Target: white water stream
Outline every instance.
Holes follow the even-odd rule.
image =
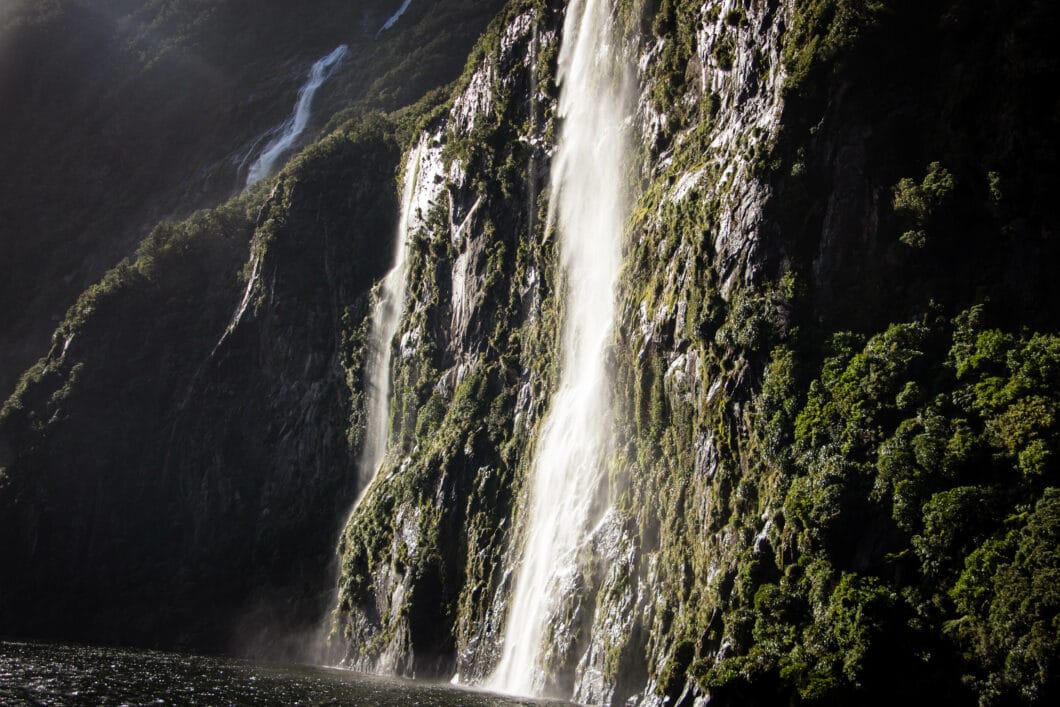
[[[421,141],[409,154],[402,179],[401,208],[395,236],[393,265],[376,288],[371,316],[364,387],[367,398],[364,440],[357,466],[357,497],[339,531],[343,533],[381,467],[388,447],[393,343],[403,316],[406,291],[408,246],[416,203],[416,192],[425,141]],[[328,643],[339,602],[338,569],[336,565],[333,597],[331,607],[313,638],[315,642],[307,652],[315,660],[327,661],[331,659]],[[341,546],[341,537],[336,545]]]
[[[293,114],[276,131],[279,135],[269,142],[248,170],[246,187],[250,187],[268,176],[279,158],[287,151],[292,148],[307,126],[311,114],[312,102],[317,91],[332,74],[337,66],[349,51],[347,45],[341,45],[330,53],[313,64],[306,81],[300,89]]]
[[[525,540],[515,572],[515,585],[507,618],[502,657],[486,686],[497,691],[525,695],[541,693],[546,681],[542,663],[544,632],[558,606],[560,591],[569,576],[578,571],[577,552],[589,535],[598,500],[611,433],[610,377],[606,362],[615,314],[615,287],[621,263],[621,237],[629,206],[625,186],[626,127],[630,93],[617,40],[612,19],[612,0],[572,0],[566,13],[558,71],[560,86],[559,112],[563,122],[551,173],[550,225],[556,226],[563,276],[564,319],[559,383],[543,426],[535,454],[528,501],[522,520]]]
[[[393,265],[378,285],[374,293],[366,355],[364,390],[367,398],[364,440],[357,464],[357,496],[339,532],[344,534],[355,511],[361,503],[384,461],[389,439],[390,401],[392,386],[392,361],[393,343],[403,317],[407,285],[408,246],[418,207],[423,205],[417,201],[417,187],[424,160],[426,140],[422,139],[408,154],[402,178],[402,191],[399,218],[395,235]],[[333,568],[335,593],[332,598],[331,609],[320,625],[307,652],[311,661],[332,662],[337,659],[333,646],[329,646],[340,598],[338,565]],[[343,545],[340,537],[336,546]]]
[[[403,2],[400,6],[379,29],[376,35],[377,37],[384,31],[389,29],[398,21],[408,8],[410,5],[412,0],[403,0]]]
[[[387,448],[390,411],[392,345],[403,315],[406,290],[408,245],[412,220],[416,189],[420,169],[423,146],[422,141],[410,153],[404,170],[400,213],[397,231],[393,266],[378,286],[371,318],[366,385],[367,401],[367,414],[365,435],[358,467],[358,481],[361,495],[378,472]]]

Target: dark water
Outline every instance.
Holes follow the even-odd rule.
[[[231,659],[124,649],[11,642],[0,642],[0,705],[369,705],[383,707],[491,707],[557,704],[460,690],[447,686],[360,675],[341,670],[302,666],[278,666]]]

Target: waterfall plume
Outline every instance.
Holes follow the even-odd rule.
[[[559,115],[563,121],[551,173],[549,226],[558,233],[564,315],[559,383],[540,432],[529,482],[529,499],[522,512],[522,547],[516,553],[515,584],[508,612],[501,659],[487,683],[490,688],[517,694],[541,693],[547,680],[542,660],[545,630],[559,602],[559,591],[568,576],[578,571],[577,555],[594,520],[611,433],[610,377],[606,361],[615,315],[615,288],[621,263],[621,240],[628,208],[625,184],[626,124],[629,111],[629,93],[609,0],[573,0],[567,10],[559,59]]]
[[[393,343],[403,317],[406,291],[408,244],[416,202],[416,191],[424,145],[421,140],[409,153],[402,177],[402,190],[399,217],[395,235],[393,265],[374,290],[366,358],[366,373],[364,387],[367,399],[365,406],[365,427],[361,451],[357,463],[357,496],[341,527],[343,533],[384,461],[389,437],[391,378]],[[317,629],[311,654],[325,662],[333,662],[336,658],[335,648],[329,643],[339,602],[338,567],[336,567],[331,609]]]

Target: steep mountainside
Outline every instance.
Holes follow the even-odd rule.
[[[527,681],[533,692],[597,704],[1051,704],[1060,698],[1060,421],[1060,294],[1049,269],[1057,260],[1058,122],[1057,10],[1051,2],[790,0],[511,0],[484,33],[452,90],[385,117],[354,104],[339,127],[259,188],[181,224],[160,226],[135,257],[84,294],[0,414],[0,561],[13,579],[0,585],[0,633],[203,646],[298,641],[331,597],[327,574],[341,526],[329,655],[353,668],[507,688],[497,676],[528,542],[541,453],[563,371],[572,312],[569,249],[555,180],[575,118],[569,94],[574,37],[595,30],[607,56],[601,96],[625,96],[626,175],[589,174],[619,180],[627,214],[605,362],[607,443],[580,544],[549,569],[547,613]],[[370,415],[370,342],[394,228],[407,243],[405,296],[391,348],[387,446],[379,469],[358,469]],[[400,184],[408,191],[406,218],[398,219]]]
[[[0,601],[7,633],[219,649],[227,646],[245,613],[250,626],[287,621],[292,627],[312,625],[328,601],[327,582],[338,522],[356,492],[346,428],[357,372],[346,354],[372,285],[387,266],[377,245],[392,231],[396,207],[391,185],[398,148],[379,120],[343,129],[301,156],[261,202],[248,196],[179,225],[159,227],[141,247],[134,262],[121,265],[81,298],[56,334],[51,353],[31,371],[2,414],[9,468],[4,480],[5,580]]]
[[[0,396],[9,396],[21,372],[46,351],[49,334],[80,293],[128,254],[161,218],[187,217],[194,209],[215,205],[242,189],[250,156],[263,145],[266,133],[286,119],[311,63],[343,43],[351,49],[335,76],[317,95],[309,138],[337,112],[353,105],[389,111],[417,100],[428,90],[455,79],[473,41],[500,5],[500,1],[432,0],[411,3],[399,21],[380,33],[385,21],[401,6],[400,0],[311,0],[295,3],[273,0],[177,0],[10,0],[0,20],[0,248],[7,275],[0,284]]]
[[[152,644],[224,648],[233,638],[233,624],[257,602],[264,608],[293,601],[290,617],[261,620],[303,626],[330,600],[329,574],[337,525],[356,493],[345,430],[350,400],[346,347],[360,325],[367,289],[386,270],[395,217],[393,182],[399,153],[393,126],[373,119],[367,132],[346,125],[304,159],[284,188],[270,183],[178,225],[160,225],[132,256],[83,294],[54,335],[50,312],[64,310],[89,281],[134,249],[150,220],[237,192],[263,133],[287,118],[311,61],[347,40],[351,51],[315,101],[314,126],[340,111],[402,105],[459,73],[472,40],[489,16],[490,3],[413,3],[394,25],[376,34],[400,3],[273,3],[257,7],[248,22],[245,3],[70,3],[14,6],[4,27],[3,137],[0,243],[9,274],[2,284],[3,357],[24,367],[53,343],[52,350],[31,372],[6,413],[0,467],[27,468],[4,493],[4,526],[20,528],[4,554],[17,559],[2,585],[5,632]],[[263,301],[284,310],[262,324],[256,311]],[[24,499],[49,498],[49,509]],[[76,421],[60,432],[62,418]]]

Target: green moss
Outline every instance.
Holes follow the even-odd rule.
[[[735,41],[729,36],[725,36],[718,40],[713,49],[713,55],[718,67],[724,71],[732,70],[736,50]]]

